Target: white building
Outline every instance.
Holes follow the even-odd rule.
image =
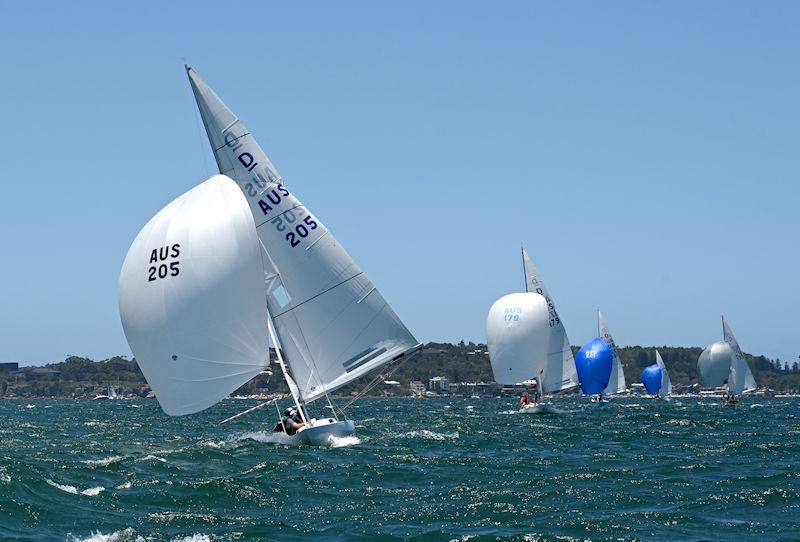
[[[445,377],[441,376],[437,376],[430,379],[428,389],[432,392],[439,394],[450,394],[450,389],[449,380]]]

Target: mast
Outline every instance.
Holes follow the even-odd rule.
[[[276,335],[273,328],[271,316],[268,319],[268,329],[270,337],[276,349],[276,352],[280,367],[285,378],[291,394],[299,412],[302,420],[304,424],[307,423],[304,412],[299,400],[296,386],[291,384],[291,378],[289,375],[282,356],[281,350],[281,346],[277,339]]]

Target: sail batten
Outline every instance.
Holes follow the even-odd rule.
[[[262,248],[267,291],[266,299],[276,335],[303,400],[311,401],[391,361],[392,357],[415,349],[419,344],[368,278],[315,214],[306,208],[287,187],[274,166],[243,123],[199,77],[193,69],[187,68],[190,83],[216,160],[221,169],[235,180],[247,199]],[[363,361],[357,367],[343,363],[362,351],[374,352],[385,347],[384,353]]]

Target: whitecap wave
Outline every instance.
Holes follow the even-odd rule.
[[[36,408],[36,405],[31,404],[27,404],[25,408],[30,409]]]
[[[167,463],[167,459],[151,454],[148,454],[148,455],[141,458],[140,461],[146,461],[155,460],[163,463]]]
[[[123,483],[117,486],[116,485],[116,489],[121,489],[119,490],[125,489],[129,489],[132,487],[132,483],[131,481],[127,481]]]
[[[172,542],[210,542],[211,538],[207,535],[203,534],[193,534],[193,535],[185,537],[173,539]]]
[[[122,456],[111,456],[106,458],[91,460],[86,460],[80,461],[86,465],[95,466],[107,466],[120,461],[125,458]]]
[[[114,532],[109,534],[103,534],[101,531],[93,532],[87,537],[80,538],[70,534],[67,540],[70,542],[145,542],[145,538],[136,535],[132,528],[128,528],[123,530]]]
[[[58,489],[67,493],[74,494],[80,494],[88,496],[96,496],[101,492],[105,491],[105,487],[101,486],[94,487],[85,489],[86,490],[80,490],[76,487],[71,485],[61,484],[55,482],[49,479],[46,479],[46,482],[50,485]]]
[[[424,429],[422,430],[411,431],[409,432],[396,435],[401,438],[421,438],[440,441],[449,440],[454,440],[459,438],[459,432],[447,433],[440,433]]]
[[[275,432],[258,431],[254,432],[243,433],[234,439],[238,441],[245,440],[252,440],[258,442],[268,443],[285,444],[287,445],[294,444],[294,439],[290,436],[282,432]]]

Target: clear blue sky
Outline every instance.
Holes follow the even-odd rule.
[[[213,173],[213,162],[183,68],[184,56],[251,129],[295,193],[330,227],[421,341],[484,341],[486,311],[499,296],[523,288],[519,248],[524,243],[552,291],[573,344],[583,344],[596,334],[595,308],[600,306],[619,344],[703,346],[722,337],[720,314],[726,314],[744,350],[795,361],[800,353],[800,254],[798,250],[800,182],[800,4],[793,2],[637,2],[515,2],[472,4],[463,2],[325,3],[297,6],[285,2],[5,3],[0,21],[2,197],[0,201],[0,361],[44,364],[72,354],[100,358],[130,353],[117,316],[117,279],[124,255],[139,229],[162,206]]]

